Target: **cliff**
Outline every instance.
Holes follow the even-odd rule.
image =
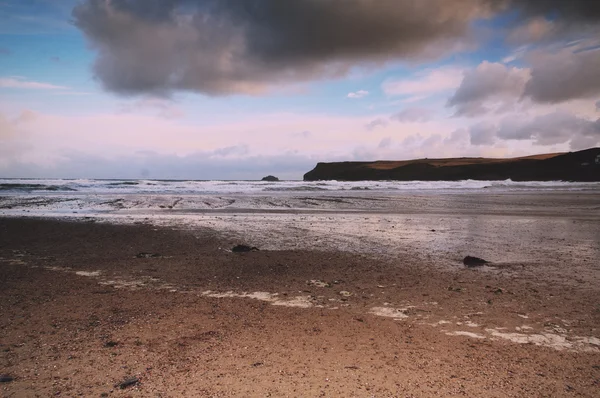
[[[550,181],[554,180],[573,181],[600,181],[600,148],[593,148],[575,152],[536,155],[526,157],[502,159],[486,158],[468,158],[422,159],[403,161],[347,162],[318,163],[316,167],[304,175],[304,181],[329,180],[344,180],[348,181],[369,180],[399,180],[403,181],[414,180],[430,181],[441,180],[451,181],[471,179],[476,180],[503,180],[510,179],[514,181]]]

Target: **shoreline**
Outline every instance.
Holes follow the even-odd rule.
[[[64,394],[127,396],[266,396],[319,396],[419,396],[465,394],[472,396],[568,396],[574,392],[589,397],[598,392],[600,351],[600,292],[596,285],[578,281],[565,285],[553,277],[540,278],[517,267],[496,272],[458,267],[439,268],[433,259],[428,262],[399,252],[395,261],[385,261],[360,254],[336,251],[270,250],[239,254],[227,251],[236,241],[205,227],[186,231],[149,225],[115,225],[100,223],[0,218],[0,263],[2,290],[2,360],[0,372],[16,376],[15,382],[0,385],[5,396]],[[140,377],[140,384],[121,391],[113,385],[126,376]],[[137,258],[138,253],[157,253],[159,257]],[[103,346],[114,339],[115,347]]]

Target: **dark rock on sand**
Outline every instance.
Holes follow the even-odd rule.
[[[463,264],[469,267],[480,266],[481,266],[489,262],[483,259],[476,257],[470,256],[466,256],[463,260]]]
[[[234,252],[245,252],[258,251],[260,250],[256,247],[252,247],[245,245],[236,245],[231,249],[233,253]]]
[[[124,389],[135,385],[139,383],[139,378],[135,377],[131,377],[125,379],[120,383],[117,385],[120,389]]]
[[[268,181],[272,182],[279,181],[279,178],[271,175],[269,175],[267,176],[262,178],[262,181]]]
[[[12,376],[8,375],[0,375],[0,383],[5,383],[14,381],[14,378]]]

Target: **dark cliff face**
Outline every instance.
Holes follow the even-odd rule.
[[[320,163],[312,170],[304,175],[304,181],[327,180],[344,180],[348,181],[371,180],[398,180],[402,181],[415,180],[431,181],[440,180],[452,181],[469,179],[480,180],[545,181],[559,180],[568,181],[600,181],[600,147],[586,150],[561,154],[540,155],[522,158],[506,159],[464,158],[448,159],[422,159],[410,161],[386,162],[352,162]]]

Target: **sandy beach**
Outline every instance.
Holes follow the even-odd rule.
[[[478,396],[502,397],[597,396],[600,391],[600,302],[597,221],[584,210],[597,205],[596,195],[575,199],[570,213],[556,213],[544,202],[541,210],[519,213],[517,206],[495,215],[485,211],[453,217],[439,212],[368,214],[319,214],[213,213],[196,214],[195,222],[174,222],[178,215],[170,213],[170,224],[158,216],[125,218],[121,225],[88,216],[70,220],[6,217],[0,219],[0,304],[1,310],[0,373],[15,379],[0,385],[2,397],[58,396],[221,397],[301,397],[324,396],[367,397]],[[460,263],[464,254],[480,254],[493,261],[488,267],[467,268]],[[233,254],[230,249],[238,242],[260,247],[260,251]],[[122,389],[119,384],[128,379],[136,382]]]
[[[0,0],[0,398],[74,397],[169,398],[340,397],[344,398],[473,397],[510,398],[600,397],[600,0]]]

